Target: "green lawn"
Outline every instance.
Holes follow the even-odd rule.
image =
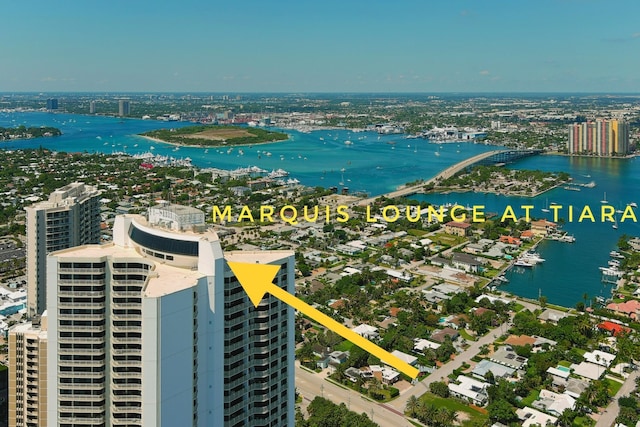
[[[520,402],[524,405],[527,406],[531,406],[531,405],[534,401],[538,399],[540,391],[538,390],[532,390],[527,397],[526,397]]]
[[[426,234],[428,234],[428,231],[416,229],[409,229],[407,232],[408,234],[413,236],[420,237]]]
[[[613,380],[609,378],[605,378],[609,385],[609,392],[612,397],[619,391],[623,384],[617,381]]]
[[[419,398],[423,401],[434,405],[437,407],[444,407],[452,410],[464,412],[470,416],[470,420],[462,423],[462,427],[470,424],[475,421],[477,425],[477,421],[484,422],[488,420],[488,415],[462,403],[454,399],[448,398],[443,398],[427,392]]]
[[[519,312],[525,308],[522,304],[518,303],[515,303],[514,306],[514,310],[515,312]]]
[[[470,341],[476,341],[476,338],[475,338],[469,334],[466,330],[462,329],[461,329],[457,331],[459,332],[459,333],[465,340]]]
[[[335,350],[338,351],[350,351],[354,345],[353,343],[347,340],[346,340],[335,346]]]
[[[434,235],[432,239],[435,242],[441,244],[452,246],[458,245],[468,240],[465,237],[452,235],[444,233],[439,233]]]
[[[572,427],[590,427],[594,425],[595,423],[591,418],[585,417],[576,417],[573,422]]]
[[[568,361],[563,360],[558,363],[561,366],[567,367],[571,367],[572,363],[569,361]]]

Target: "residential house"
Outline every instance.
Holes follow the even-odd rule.
[[[345,363],[348,359],[350,354],[348,351],[342,352],[344,351],[336,351],[338,350],[334,351],[329,354],[330,362],[330,363],[339,364]]]
[[[543,410],[555,416],[559,416],[567,409],[573,410],[575,407],[576,399],[566,394],[560,394],[544,389],[542,389],[537,400],[532,403],[532,407]]]
[[[557,228],[557,224],[546,220],[542,219],[543,220],[531,221],[531,229],[532,233],[536,236],[545,236],[550,233],[554,232]]]
[[[499,364],[487,359],[484,359],[479,362],[472,371],[472,373],[475,377],[485,379],[487,372],[491,372],[495,379],[501,378],[505,378],[505,379],[513,377],[513,376],[516,371],[515,369]]]
[[[557,422],[557,417],[552,416],[544,413],[532,408],[528,407],[524,407],[516,410],[516,414],[522,422],[521,426],[523,427],[546,426],[550,424],[554,426]]]
[[[585,381],[575,378],[569,378],[565,387],[564,393],[569,395],[577,399],[578,399],[582,394],[588,387],[589,383]]]
[[[566,386],[570,375],[570,369],[561,369],[554,367],[549,367],[546,372],[551,376],[552,381],[553,385],[558,386]]]
[[[606,306],[607,309],[611,310],[615,313],[620,315],[624,315],[636,320],[640,319],[640,302],[636,300],[629,300],[622,303],[611,303]]]
[[[431,336],[431,340],[440,343],[444,343],[447,336],[452,340],[450,341],[455,341],[459,337],[459,333],[455,330],[446,326],[445,328],[434,331]]]
[[[471,224],[469,223],[458,222],[454,221],[450,221],[444,225],[444,231],[445,233],[459,236],[464,237],[470,235],[471,229]]]
[[[412,366],[416,366],[418,361],[417,357],[408,354],[400,351],[398,350],[393,350],[390,354],[398,358],[404,362]],[[387,363],[385,362],[383,361],[383,363]]]
[[[424,339],[423,339],[418,338],[414,339],[414,346],[413,350],[418,353],[424,354],[424,350],[426,349],[430,349],[435,350],[441,346],[441,344],[437,343]]]
[[[548,323],[557,324],[559,320],[565,317],[570,316],[566,313],[558,310],[551,309],[547,309],[539,315],[537,319],[544,323]]]
[[[616,323],[609,321],[605,321],[597,325],[598,329],[608,332],[614,337],[622,333],[627,333],[631,331],[631,329]]]
[[[463,375],[459,375],[456,380],[458,384],[449,382],[448,387],[451,395],[459,398],[466,399],[471,403],[478,406],[484,406],[488,399],[486,388],[490,385],[485,382],[479,381]]]
[[[616,355],[604,352],[600,350],[595,350],[592,352],[588,352],[584,353],[583,358],[588,362],[606,367],[609,367],[613,361],[616,357]]]
[[[528,241],[532,240],[535,236],[535,233],[531,230],[526,230],[521,233],[520,238],[524,241]]]
[[[452,258],[452,265],[456,268],[462,269],[466,272],[474,273],[478,273],[481,269],[483,263],[479,261],[477,257],[468,254],[455,252]]]
[[[376,365],[369,365],[374,377],[378,378],[382,382],[388,385],[392,385],[400,379],[400,373],[394,370],[389,368]]]
[[[591,380],[596,380],[600,378],[606,371],[606,367],[600,365],[584,361],[579,364],[572,364],[571,368],[574,374]]]
[[[506,244],[513,245],[518,247],[522,245],[522,240],[518,238],[511,236],[503,235],[499,237],[499,241]]]
[[[358,378],[362,377],[361,376],[361,372],[358,368],[350,367],[346,369],[344,373],[347,378],[354,383],[358,381]]]
[[[365,338],[371,340],[375,340],[379,339],[378,328],[365,324],[361,324],[351,329],[352,331]]]

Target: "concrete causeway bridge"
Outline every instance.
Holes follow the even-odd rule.
[[[357,201],[356,205],[365,206],[370,204],[379,197],[394,198],[406,196],[421,192],[427,185],[436,183],[438,181],[449,178],[460,172],[471,168],[475,166],[504,165],[523,158],[540,154],[543,150],[525,150],[510,149],[506,150],[496,150],[483,153],[467,159],[449,167],[430,179],[417,185],[409,186],[377,196]]]

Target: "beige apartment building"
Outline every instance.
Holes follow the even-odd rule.
[[[29,318],[41,314],[46,308],[46,256],[51,252],[84,244],[100,243],[100,213],[99,198],[100,192],[94,187],[75,182],[54,191],[47,201],[40,202],[26,208],[26,227],[27,241],[26,245],[27,295],[27,314]]]
[[[22,324],[15,327],[9,332],[9,427],[38,427],[47,425],[47,317],[45,313],[42,317],[38,316],[34,317],[31,323]]]

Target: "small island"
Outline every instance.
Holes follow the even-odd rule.
[[[63,134],[59,129],[52,127],[26,127],[23,125],[13,128],[8,128],[0,127],[0,141],[27,139],[46,137],[59,136]]]
[[[435,192],[456,192],[475,191],[515,196],[534,197],[560,185],[567,184],[571,179],[567,173],[563,172],[556,173],[537,170],[513,170],[495,166],[477,166],[467,173],[462,173],[441,181],[436,184],[434,188]],[[581,190],[576,186],[567,186],[568,189],[577,191]]]
[[[284,133],[271,131],[259,128],[231,126],[223,126],[213,125],[207,126],[202,125],[198,126],[191,126],[174,129],[162,129],[150,131],[140,134],[141,136],[168,143],[181,145],[194,146],[201,146],[212,147],[226,145],[248,145],[281,141],[289,139],[288,135]]]

